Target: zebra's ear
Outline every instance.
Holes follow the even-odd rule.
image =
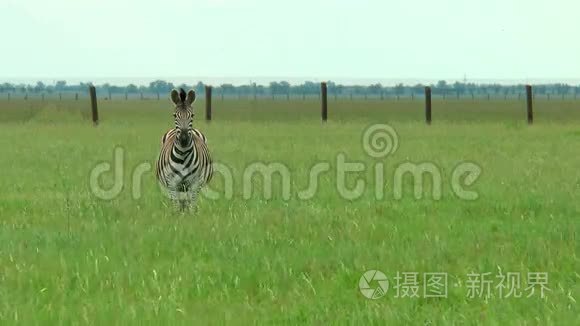
[[[189,107],[190,106],[195,102],[196,96],[195,92],[194,90],[190,90],[187,94],[186,103]]]
[[[179,105],[181,102],[180,95],[179,97],[179,92],[175,89],[174,88],[171,92],[170,97],[172,101],[175,105]]]

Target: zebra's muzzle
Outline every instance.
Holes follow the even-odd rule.
[[[182,147],[186,147],[189,143],[190,138],[189,137],[189,132],[187,131],[183,131],[179,134],[178,139],[178,140],[180,144]]]

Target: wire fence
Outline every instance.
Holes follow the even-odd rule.
[[[310,120],[348,121],[355,119],[424,121],[428,124],[439,121],[523,121],[534,122],[534,112],[541,121],[580,121],[580,104],[577,94],[536,94],[530,89],[529,99],[526,86],[516,92],[500,94],[496,93],[451,94],[427,86],[421,93],[394,94],[390,93],[368,94],[339,93],[329,85],[322,83],[318,93],[256,94],[226,94],[223,89],[206,86],[205,91],[197,93],[198,102],[196,106],[197,111],[205,110],[205,114],[198,115],[198,119],[213,120],[273,121]],[[0,93],[0,122],[21,122],[40,118],[45,121],[72,121],[79,118],[98,124],[99,119],[107,119],[115,114],[116,118],[134,119],[134,108],[140,108],[150,116],[166,114],[169,107],[169,95],[160,92],[112,93],[94,90],[92,98],[89,89],[83,92],[8,92]]]
[[[269,100],[288,101],[320,99],[321,95],[309,93],[271,94],[234,94],[224,93],[219,90],[214,88],[213,95],[213,100]],[[416,93],[394,94],[387,93],[379,94],[374,93],[370,94],[340,93],[334,92],[329,86],[328,91],[328,100],[351,100],[355,101],[366,100],[372,100],[377,101],[382,100],[389,101],[398,100],[403,101],[424,100],[424,92]],[[90,98],[88,91],[82,92],[72,92],[46,93],[32,92],[28,93],[18,92],[0,92],[0,100],[10,101],[11,100],[81,100]],[[513,100],[525,100],[525,91],[514,93],[505,94],[491,93],[460,93],[458,94],[446,93],[433,89],[432,94],[433,99],[454,100],[476,100],[480,101]],[[167,101],[169,98],[168,92],[162,93],[147,92],[137,93],[106,93],[97,91],[97,99],[102,101],[115,100]],[[535,93],[532,98],[540,100],[580,100],[580,95],[576,93],[567,93],[561,94],[549,93],[539,94]],[[196,96],[200,99],[205,99],[205,92],[199,92]]]

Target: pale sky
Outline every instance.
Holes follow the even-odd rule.
[[[579,0],[363,0],[353,1],[331,0],[295,0],[291,1],[251,0],[0,0],[0,26],[3,32],[0,44],[0,80],[77,78],[89,80],[103,78],[131,79],[146,78],[246,78],[273,77],[333,79],[463,79],[464,73],[470,79],[580,79]]]

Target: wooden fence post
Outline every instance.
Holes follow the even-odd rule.
[[[161,93],[157,92],[157,99],[159,102],[160,98],[160,94]]]
[[[24,100],[28,100],[28,93],[25,93],[25,95]]]
[[[125,99],[127,102],[128,98],[128,93],[125,93]]]
[[[527,105],[527,116],[528,124],[533,124],[533,99],[532,86],[530,85],[526,85]]]
[[[211,121],[212,119],[212,108],[211,104],[212,96],[212,87],[206,85],[205,87],[205,91],[206,111],[206,121]]]
[[[323,82],[321,84],[321,113],[322,121],[325,122],[327,121],[327,111],[328,107],[327,106],[327,83]]]
[[[91,101],[92,115],[92,119],[95,126],[98,125],[98,114],[97,103],[96,90],[95,86],[90,85],[92,86],[89,86],[89,92]]]
[[[62,101],[62,93],[59,93],[59,101]]]
[[[429,87],[425,87],[425,99],[426,103],[425,110],[426,123],[429,125],[431,124],[432,118],[432,107],[431,88]]]
[[[75,100],[78,101],[79,97],[78,93],[75,93]]]

